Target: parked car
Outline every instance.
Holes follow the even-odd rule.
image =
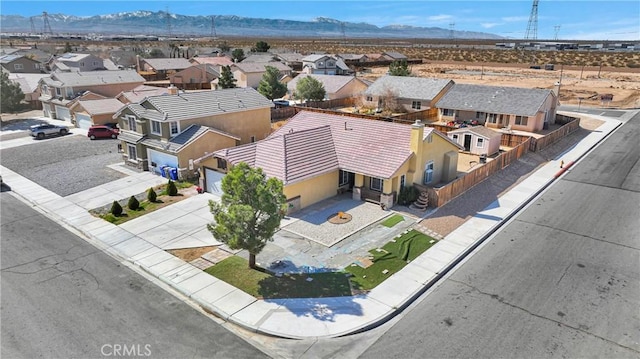
[[[36,125],[30,126],[30,133],[33,137],[38,139],[42,139],[46,136],[57,135],[63,136],[70,132],[67,126],[51,124],[40,124]]]
[[[95,125],[88,128],[87,136],[92,140],[99,138],[113,138],[113,139],[117,138],[119,134],[119,130],[116,128],[112,128],[108,126],[104,125]]]

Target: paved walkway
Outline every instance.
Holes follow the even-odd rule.
[[[157,225],[170,224],[172,219],[159,212],[158,217],[142,216],[139,223],[117,226],[90,215],[84,207],[64,198],[1,166],[2,176],[13,192],[40,208],[52,218],[75,228],[93,239],[99,248],[136,265],[167,283],[211,311],[223,318],[253,331],[292,338],[333,337],[352,333],[383,322],[420,295],[447,270],[452,267],[481,241],[560,175],[560,161],[564,161],[566,169],[619,125],[621,121],[603,118],[604,124],[562,155],[548,163],[435,245],[400,271],[366,294],[346,297],[267,300],[259,300],[185,262],[163,250],[178,236],[188,235],[178,230],[170,234],[157,233],[159,237],[144,234]],[[168,211],[183,211],[181,218],[190,221],[208,220],[202,205],[209,195],[202,195],[168,206]],[[176,229],[179,224],[177,220],[166,228]],[[194,232],[193,237],[200,240]]]

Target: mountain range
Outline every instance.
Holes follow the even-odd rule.
[[[464,31],[456,31],[435,27],[420,27],[404,25],[392,25],[381,27],[366,23],[353,23],[320,17],[310,21],[299,21],[276,19],[252,18],[228,15],[192,16],[174,14],[161,11],[136,11],[86,17],[81,17],[62,14],[48,14],[46,19],[53,33],[143,35],[153,35],[161,37],[190,35],[205,36],[285,37],[350,38],[449,38],[453,35],[457,39],[501,39],[502,37],[491,33]],[[4,15],[0,16],[0,29],[2,33],[19,32],[45,32],[45,18],[41,15],[29,18],[18,15]]]

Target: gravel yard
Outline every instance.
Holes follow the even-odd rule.
[[[117,150],[117,140],[102,140],[90,141],[87,137],[78,135],[70,135],[41,141],[25,146],[4,149],[0,152],[1,164],[34,182],[61,196],[65,196],[79,192],[126,176],[105,166],[123,161]]]

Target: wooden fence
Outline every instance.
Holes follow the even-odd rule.
[[[442,206],[476,185],[520,158],[529,151],[529,143],[532,138],[527,138],[527,140],[513,148],[511,151],[505,152],[490,160],[485,164],[448,184],[442,187],[434,188],[420,186],[419,190],[426,190],[429,195],[429,205],[438,207]]]
[[[530,150],[534,152],[539,151],[549,146],[570,134],[580,128],[580,118],[573,118],[571,120],[558,129],[548,134],[543,137],[536,139],[532,142]],[[567,115],[562,117],[568,117]]]

